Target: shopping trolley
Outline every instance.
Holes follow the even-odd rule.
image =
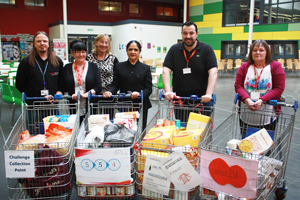
[[[194,169],[198,169],[199,159],[199,154],[198,147],[201,141],[211,132],[213,127],[214,105],[216,101],[216,95],[214,94],[211,100],[213,102],[213,106],[204,106],[200,102],[202,99],[195,95],[191,95],[190,97],[183,97],[175,96],[173,100],[169,102],[167,101],[160,101],[158,110],[138,140],[135,146],[136,164],[136,168],[135,170],[137,174],[136,178],[137,191],[137,195],[144,199],[170,199],[185,200],[195,198],[195,192],[197,191],[197,187],[193,188],[188,191],[182,191],[171,183],[168,196],[143,188],[143,182],[146,163],[147,155],[152,155],[164,158],[168,156],[173,152],[177,150],[181,150]],[[147,142],[143,140],[151,128],[158,127],[158,124],[161,119],[171,120],[176,122],[178,127],[179,121],[176,119],[181,119],[179,126],[183,127],[187,126],[188,118],[190,112],[195,113],[204,113],[208,115],[210,119],[205,128],[197,145],[192,147],[190,146],[179,146],[171,144],[155,143]],[[160,100],[164,98],[164,94],[160,92]]]
[[[240,199],[268,199],[272,196],[274,191],[277,198],[283,199],[287,190],[285,186],[285,175],[295,120],[295,113],[298,107],[297,99],[293,104],[289,104],[272,100],[266,103],[275,106],[281,106],[281,110],[266,106],[262,106],[262,110],[252,111],[236,104],[239,98],[237,94],[232,114],[221,124],[209,134],[210,136],[205,138],[200,144],[201,156],[200,166],[199,170],[204,182],[201,186],[199,196],[203,199],[233,198]],[[276,127],[264,130],[266,119],[271,120],[277,120]],[[253,125],[243,123],[241,119],[258,119],[262,123]],[[248,144],[247,148],[241,148],[240,143]],[[259,137],[263,138],[261,143],[256,140],[251,140]],[[272,141],[264,148],[263,147],[268,141]],[[246,137],[244,142],[239,141]],[[253,151],[261,153],[254,154]]]
[[[54,103],[50,103],[43,97],[26,97],[24,92],[22,95],[22,111],[4,144],[5,162],[7,185],[9,192],[9,199],[19,200],[22,199],[69,199],[72,191],[72,181],[75,177],[74,174],[75,168],[73,163],[74,159],[74,144],[79,125],[78,107],[78,103],[71,104],[67,99],[61,99],[61,96],[55,96]],[[45,135],[43,118],[53,115],[59,115],[63,113],[67,115],[74,114],[74,124],[68,136],[69,140],[48,141],[43,139]],[[27,134],[28,132],[37,139],[32,143],[22,143],[20,135]],[[24,102],[28,100],[33,101],[33,105],[28,105]],[[49,127],[52,126],[50,122]]]
[[[84,199],[92,199],[96,198],[101,199],[133,199],[135,192],[135,186],[134,181],[135,177],[134,168],[134,156],[133,145],[141,133],[143,117],[143,91],[141,91],[141,95],[139,95],[139,103],[134,103],[131,99],[131,94],[120,93],[109,98],[104,98],[103,95],[93,95],[89,92],[89,111],[82,123],[79,132],[75,149],[76,180],[77,184],[78,196]],[[84,141],[86,138],[86,132],[90,130],[89,118],[95,117],[97,115],[106,115],[112,125],[113,120],[116,113],[127,113],[129,112],[136,112],[140,113],[137,123],[136,131],[133,131],[134,137],[130,142],[126,141],[107,141],[99,136],[98,142]],[[108,130],[108,125],[104,126],[104,130]]]

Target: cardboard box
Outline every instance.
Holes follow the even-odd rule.
[[[256,154],[262,154],[273,144],[273,140],[272,139],[266,130],[265,128],[262,129],[251,135],[242,140],[240,144],[239,145],[240,150],[243,151]]]
[[[204,128],[199,128],[201,129],[186,130],[182,130],[178,132],[175,132],[173,139],[174,145],[179,146],[184,146],[189,144],[192,147],[196,147],[199,141],[204,130]]]
[[[90,115],[90,117],[88,119],[88,129],[91,130],[94,126],[98,125],[104,127],[105,125],[110,123],[109,118],[109,114],[98,114],[96,115]]]
[[[165,127],[161,127],[155,128],[150,129],[148,133],[147,133],[142,141],[142,145],[145,147],[155,148],[160,149],[166,149],[168,144],[174,145],[173,144],[173,137],[175,130],[176,132],[176,127],[174,126],[169,126]]]
[[[236,150],[238,146],[238,145],[241,141],[242,140],[232,139],[231,140],[227,142],[227,147],[228,145],[229,149],[235,149]]]
[[[201,128],[205,129],[210,119],[210,117],[203,115],[195,113],[192,113],[192,111],[189,115],[187,126],[187,130],[193,129],[197,129]]]
[[[44,131],[46,132],[50,124],[50,123],[54,123],[62,126],[68,129],[73,129],[76,119],[76,114],[72,114],[74,115],[56,115],[50,116],[43,118],[44,126]]]

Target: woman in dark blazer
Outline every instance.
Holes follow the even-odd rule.
[[[149,98],[152,92],[152,78],[150,68],[150,66],[144,64],[139,61],[139,57],[141,50],[141,46],[138,41],[132,40],[127,44],[126,49],[128,57],[128,61],[118,63],[115,68],[112,84],[108,91],[103,93],[104,97],[109,97],[113,94],[116,94],[119,89],[121,93],[126,93],[126,94],[130,93],[133,102],[141,102],[137,99],[143,89],[143,123],[142,130],[144,130],[146,126],[147,122],[148,109],[152,107]]]
[[[87,111],[87,101],[89,90],[93,95],[101,93],[101,87],[102,89],[100,74],[99,70],[96,64],[86,61],[86,57],[87,55],[86,51],[87,49],[85,44],[81,40],[77,40],[70,44],[70,48],[75,61],[71,63],[66,64],[62,71],[62,77],[59,84],[57,94],[64,94],[68,93],[68,95],[72,95],[72,102],[76,102],[78,99],[78,90],[80,93],[80,121],[81,123]]]

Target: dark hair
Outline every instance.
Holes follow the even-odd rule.
[[[83,42],[81,40],[77,39],[76,39],[71,42],[69,48],[71,52],[73,49],[74,44],[78,42]]]
[[[260,46],[262,44],[266,50],[266,64],[269,64],[272,60],[271,52],[268,44],[265,40],[261,39],[259,39],[255,41],[250,47],[250,49],[247,61],[251,64],[254,64],[254,61],[252,57],[252,53],[255,46]]]
[[[131,43],[134,43],[132,42],[136,43],[141,53],[141,48],[142,48],[140,43],[139,42],[135,40],[132,40],[128,42],[126,47],[126,51],[128,51],[128,49]]]
[[[183,31],[183,26],[193,26],[191,25],[195,26],[195,31],[198,32],[198,30],[197,26],[194,22],[188,21],[184,23],[183,22],[182,29]]]
[[[72,51],[83,51],[81,50],[87,51],[87,47],[86,46],[83,42],[79,40],[80,41],[75,42],[72,46]],[[70,45],[71,47],[71,44]]]
[[[53,67],[55,67],[59,66],[59,62],[58,60],[59,58],[51,51],[50,46],[50,39],[47,33],[43,31],[39,31],[34,35],[33,39],[33,43],[35,43],[35,38],[40,34],[45,35],[48,39],[48,46],[49,46],[47,50],[48,55],[48,59],[50,63]],[[36,57],[38,54],[36,49],[34,45],[33,44],[33,48],[30,54],[28,55],[29,59],[29,63],[31,66],[35,66],[36,64]]]

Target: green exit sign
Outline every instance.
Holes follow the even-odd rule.
[[[93,31],[93,29],[87,29],[87,31]]]

